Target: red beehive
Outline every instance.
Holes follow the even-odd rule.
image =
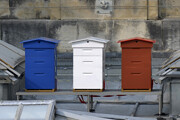
[[[153,43],[155,43],[155,41],[153,40],[142,38],[138,38],[127,39],[127,40],[118,41],[118,43],[121,43],[122,51],[122,91],[145,91],[151,91],[152,87],[151,72],[151,48],[153,47]]]

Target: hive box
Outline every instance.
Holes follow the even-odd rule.
[[[47,90],[54,91],[56,88],[56,77],[57,73],[56,66],[56,47],[59,41],[60,40],[56,40],[47,38],[35,38],[37,39],[26,40],[22,42],[25,49],[25,88],[30,91],[33,90]]]
[[[78,39],[80,40],[71,41],[73,50],[73,90],[76,91],[102,91],[103,89],[104,71],[105,50],[105,43],[106,43],[110,40],[106,40],[98,38],[92,37],[88,37],[90,38]]]
[[[137,90],[137,91],[141,90],[146,91],[151,91],[152,87],[151,72],[151,48],[153,47],[153,43],[155,43],[155,41],[149,39],[139,38],[131,38],[133,39],[121,40],[123,41],[118,41],[118,43],[121,43],[122,51],[122,91],[133,91]]]

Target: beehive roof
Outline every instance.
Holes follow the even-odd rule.
[[[99,38],[95,37],[89,37],[81,39],[80,39],[68,42],[70,43],[74,43],[82,41],[86,41],[86,40],[98,42],[103,43],[107,43],[109,40]]]
[[[19,43],[25,43],[39,40],[42,41],[44,41],[52,43],[59,43],[61,41],[59,40],[54,39],[43,37],[39,37],[41,38],[37,38],[26,40]]]
[[[147,39],[148,38],[134,37],[136,38],[132,38],[124,40],[120,40],[116,43],[120,43],[129,41],[138,40],[148,42],[155,43],[156,41],[155,40]]]

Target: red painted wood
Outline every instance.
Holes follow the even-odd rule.
[[[146,40],[148,39],[144,40],[135,38],[134,39],[124,40],[123,42],[119,42],[121,43],[122,51],[122,88],[125,89],[146,89],[150,89],[152,88],[151,79],[151,49],[153,46],[154,41]]]

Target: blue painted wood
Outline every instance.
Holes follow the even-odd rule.
[[[28,89],[56,89],[56,87],[57,83],[55,77],[56,79],[57,72],[56,68],[57,62],[57,55],[56,48],[57,44],[59,41],[57,40],[45,38],[36,38],[38,39],[34,39],[21,42],[23,45],[25,49],[25,88]]]

